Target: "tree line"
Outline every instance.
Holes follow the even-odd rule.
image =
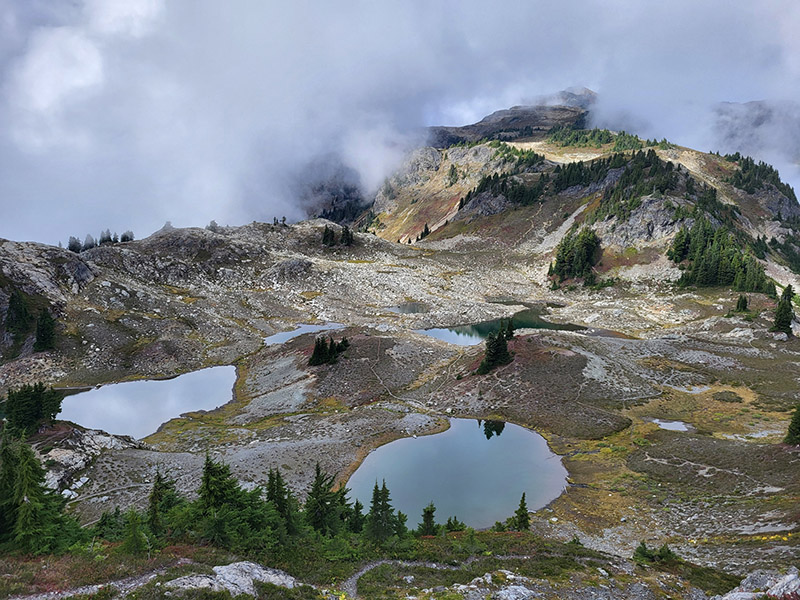
[[[742,155],[738,151],[734,154],[727,154],[723,157],[726,161],[738,163],[739,168],[732,176],[728,178],[728,182],[751,195],[768,184],[774,186],[780,193],[796,202],[797,198],[794,189],[788,184],[781,181],[779,173],[774,167],[763,161],[756,162],[752,157]]]
[[[463,531],[467,526],[453,515],[442,526],[435,523],[433,502],[423,509],[421,524],[413,531],[407,527],[407,516],[393,507],[386,482],[374,484],[369,510],[359,500],[349,501],[349,488],[334,486],[335,477],[316,464],[313,479],[303,504],[288,486],[279,469],[270,469],[266,487],[246,491],[234,477],[229,466],[206,455],[195,499],[191,501],[177,492],[174,482],[158,467],[144,511],[115,509],[104,513],[92,527],[81,528],[75,519],[64,512],[64,498],[44,486],[44,472],[32,449],[19,437],[5,430],[0,445],[0,550],[37,554],[60,553],[74,545],[96,540],[119,543],[119,552],[135,555],[150,553],[169,544],[184,543],[205,543],[248,556],[269,557],[275,561],[290,560],[313,549],[321,549],[333,543],[342,551],[364,552],[365,547],[379,548],[413,543],[414,536],[435,535],[444,531]],[[520,507],[512,518],[495,526],[499,529],[528,530],[529,524],[524,493]]]
[[[763,267],[751,253],[742,251],[742,246],[723,225],[715,229],[706,218],[698,218],[690,230],[683,226],[676,234],[666,255],[676,264],[683,264],[683,272],[678,282],[681,286],[695,285],[699,287],[722,286],[731,286],[736,290],[742,292],[760,292],[775,298],[776,291],[774,282],[767,277]]]
[[[89,250],[98,246],[108,245],[133,241],[134,237],[133,231],[127,230],[119,237],[115,231],[112,235],[111,230],[107,229],[101,232],[99,238],[95,239],[91,234],[87,234],[82,243],[79,238],[72,236],[69,237],[67,249],[75,253],[79,253],[86,250]]]

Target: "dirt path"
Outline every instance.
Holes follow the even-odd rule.
[[[94,594],[104,588],[110,587],[117,591],[118,597],[123,598],[133,591],[145,585],[159,575],[176,566],[184,565],[194,563],[189,559],[181,558],[173,563],[147,573],[101,584],[88,585],[56,592],[48,592],[31,595],[22,595],[12,596],[7,600],[54,600],[71,597],[77,595],[89,595]]]
[[[473,556],[456,565],[451,565],[422,561],[414,561],[392,560],[387,559],[371,562],[365,565],[358,571],[341,584],[340,590],[346,592],[350,598],[358,598],[357,588],[359,579],[367,573],[376,568],[383,565],[390,564],[405,567],[422,567],[440,570],[459,570],[475,562],[479,557]],[[530,559],[531,555],[504,555],[492,557],[496,560]]]

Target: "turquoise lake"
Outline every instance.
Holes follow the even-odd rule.
[[[513,515],[524,491],[530,511],[541,508],[559,496],[565,488],[567,473],[558,456],[551,452],[545,440],[538,434],[516,425],[494,421],[479,423],[475,420],[452,419],[448,430],[439,434],[397,440],[372,451],[348,481],[350,500],[359,499],[368,511],[374,486],[385,480],[390,491],[393,507],[408,515],[408,527],[415,527],[420,522],[422,510],[431,500],[436,505],[436,521],[442,523],[450,516],[456,516],[473,528],[486,528]]]

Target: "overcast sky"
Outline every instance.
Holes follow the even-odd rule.
[[[360,173],[365,190],[378,184],[396,164],[419,126],[475,122],[487,113],[571,86],[587,86],[600,94],[597,122],[707,150],[719,148],[711,110],[718,101],[791,100],[800,97],[800,1],[611,0],[538,2],[464,1],[330,2],[251,0],[0,0],[0,237],[54,243],[108,228],[145,237],[169,220],[176,226],[241,223],[281,216],[303,218],[286,174],[331,151]],[[785,178],[796,184],[785,147],[760,140],[759,152],[779,165]]]

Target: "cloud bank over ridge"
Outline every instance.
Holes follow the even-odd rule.
[[[573,3],[414,1],[390,5],[353,1],[340,3],[183,0],[76,1],[9,0],[0,10],[0,237],[54,242],[107,228],[146,235],[170,219],[175,225],[234,224],[280,216],[296,219],[305,216],[294,195],[297,174],[322,156],[335,155],[359,174],[365,192],[378,185],[399,160],[422,126],[467,124],[493,111],[574,85],[585,85],[600,93],[595,116],[597,123],[708,150],[751,145],[793,179],[790,151],[762,131],[757,140],[721,133],[713,107],[722,101],[776,100],[784,105],[800,94],[800,6],[792,2],[686,1],[656,4],[621,0],[589,0]]]

